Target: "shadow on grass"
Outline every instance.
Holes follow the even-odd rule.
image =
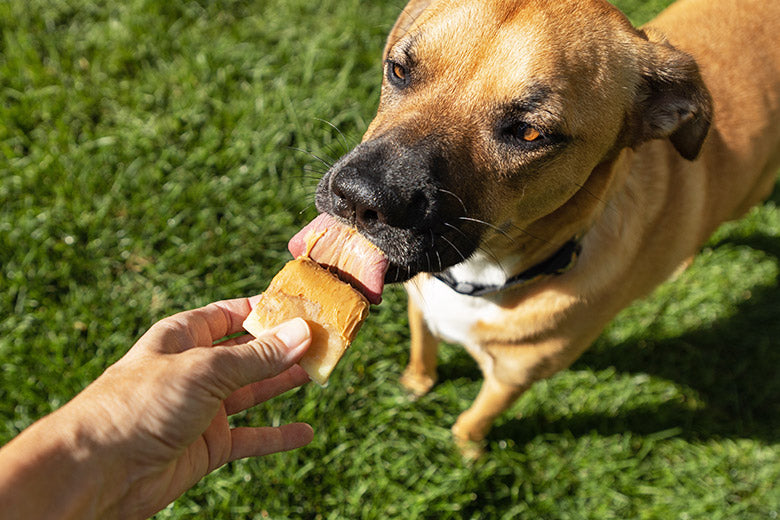
[[[670,380],[695,390],[705,405],[698,409],[691,409],[678,402],[668,402],[611,415],[597,414],[580,414],[551,422],[540,416],[531,416],[507,421],[493,430],[490,439],[512,438],[521,444],[539,434],[569,432],[578,436],[594,430],[603,436],[630,431],[643,435],[679,427],[681,437],[690,439],[725,438],[752,438],[773,442],[780,438],[780,377],[776,376],[780,363],[780,349],[776,338],[780,337],[780,293],[776,279],[773,284],[755,289],[734,315],[678,337],[654,341],[652,337],[644,338],[641,349],[634,340],[625,343],[603,346],[599,349],[587,351],[572,367],[585,366],[594,370],[613,368],[619,372],[648,374]],[[724,240],[712,247],[746,246],[766,253],[780,259],[780,238],[763,234],[757,234],[750,237]]]

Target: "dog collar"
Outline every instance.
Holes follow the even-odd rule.
[[[448,272],[437,273],[433,276],[444,283],[457,293],[469,296],[482,296],[499,292],[511,288],[530,283],[542,277],[563,274],[573,267],[581,251],[582,247],[577,238],[573,238],[568,241],[558,250],[545,260],[508,279],[501,285],[484,285],[458,281]]]

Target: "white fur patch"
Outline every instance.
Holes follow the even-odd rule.
[[[497,263],[492,257],[481,251],[477,251],[471,257],[464,261],[451,267],[448,272],[458,281],[487,286],[501,286],[510,278],[519,259],[511,257],[503,259],[501,263]]]
[[[478,322],[493,321],[501,312],[501,308],[488,297],[478,297],[459,294],[453,290],[446,284],[431,276],[424,276],[406,284],[406,288],[415,304],[421,310],[431,332],[442,340],[463,345],[474,355],[478,347],[472,335],[472,329]],[[449,272],[456,280],[484,285],[503,285],[507,279],[506,271],[500,266],[477,253],[468,260],[452,267]]]

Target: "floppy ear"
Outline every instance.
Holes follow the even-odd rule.
[[[710,94],[703,82],[697,64],[691,56],[674,48],[658,34],[650,33],[640,64],[642,77],[635,114],[634,146],[651,139],[668,137],[681,156],[688,160],[693,160],[698,156],[709,129],[712,118],[712,102]]]
[[[387,54],[390,49],[408,30],[415,21],[430,4],[432,0],[410,0],[397,19],[394,26],[390,32],[382,56],[386,58]]]

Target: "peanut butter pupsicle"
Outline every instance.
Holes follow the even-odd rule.
[[[289,262],[277,273],[251,313],[243,323],[244,328],[255,337],[280,323],[299,316],[306,320],[312,330],[312,344],[299,362],[311,379],[322,385],[326,383],[333,369],[357,333],[369,312],[369,303],[362,294],[308,257],[300,257]]]
[[[290,250],[296,259],[289,262],[275,276],[269,286],[243,324],[246,331],[255,336],[289,319],[300,317],[306,320],[312,330],[312,344],[298,363],[312,379],[321,385],[326,383],[332,371],[356,335],[369,313],[370,303],[380,303],[384,277],[389,262],[380,251],[353,228],[344,225],[327,215],[320,215],[291,239]],[[362,289],[357,290],[350,283]]]
[[[380,304],[385,274],[388,268],[388,260],[380,250],[353,227],[344,225],[328,214],[320,214],[290,240],[288,246],[293,257],[308,256],[321,265],[337,272],[341,279],[350,283],[359,290],[373,304]]]

